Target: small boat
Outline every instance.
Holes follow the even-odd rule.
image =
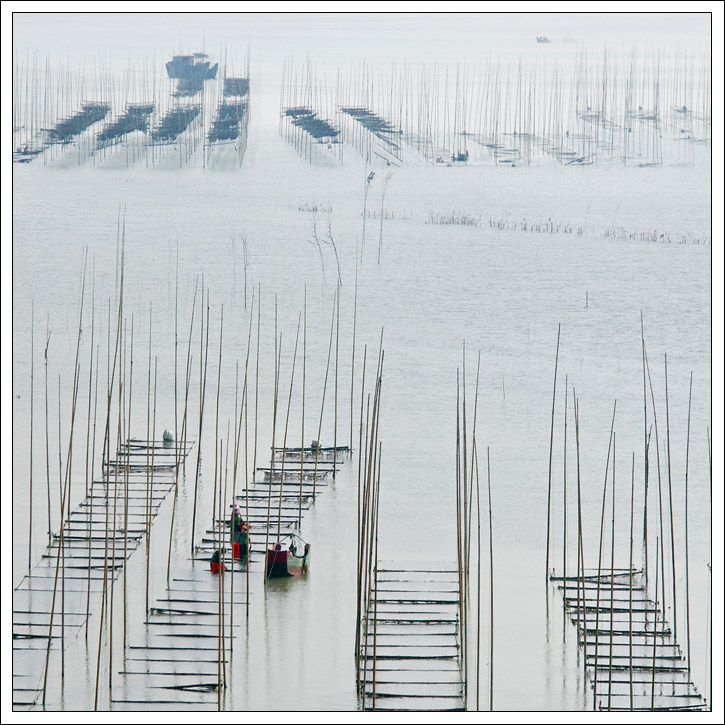
[[[16,163],[28,163],[31,161],[43,152],[43,148],[31,148],[26,144],[22,147],[18,147],[13,153],[12,160]]]
[[[287,577],[299,575],[307,571],[309,567],[310,553],[310,544],[306,543],[292,533],[281,538],[290,538],[286,548],[283,547],[282,541],[278,541],[273,548],[268,549],[266,565],[266,578],[273,578]],[[298,552],[295,540],[296,539],[305,546],[302,555]]]
[[[188,55],[175,55],[172,60],[166,63],[166,67],[169,79],[195,79],[204,80],[216,78],[218,67],[218,63],[211,66],[207,55],[203,53],[196,53]]]

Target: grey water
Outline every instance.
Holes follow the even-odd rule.
[[[321,232],[330,224],[340,256],[340,347],[338,371],[338,442],[358,447],[362,346],[367,345],[367,391],[370,387],[382,329],[385,353],[381,421],[380,559],[404,561],[455,561],[456,378],[465,339],[468,394],[472,401],[477,355],[481,353],[477,439],[480,451],[490,449],[495,563],[494,688],[496,710],[582,710],[593,704],[572,625],[564,619],[561,595],[545,581],[546,515],[552,392],[557,330],[561,323],[553,477],[553,568],[562,571],[563,383],[568,375],[568,568],[575,559],[575,471],[572,394],[578,395],[585,565],[596,566],[601,498],[613,404],[617,401],[617,566],[628,566],[629,488],[633,452],[637,485],[635,565],[641,564],[643,437],[640,314],[644,327],[657,410],[662,477],[666,481],[664,358],[667,354],[678,632],[684,632],[684,488],[689,379],[693,375],[688,481],[692,680],[708,696],[711,514],[707,432],[711,417],[711,341],[710,148],[697,146],[692,164],[642,168],[613,164],[571,168],[553,162],[523,167],[409,165],[393,169],[385,194],[380,265],[380,219],[368,217],[363,248],[362,211],[365,178],[374,169],[367,211],[379,211],[385,166],[370,166],[349,146],[342,165],[321,154],[310,164],[279,133],[279,96],[284,58],[309,56],[330,78],[353,62],[452,62],[488,56],[551,63],[556,54],[570,62],[575,49],[559,43],[537,48],[535,35],[574,36],[582,47],[615,47],[625,56],[636,42],[708,42],[709,27],[700,16],[635,18],[625,28],[611,16],[452,16],[229,16],[19,16],[15,21],[15,47],[61,63],[105,55],[121,75],[131,52],[160,66],[180,49],[216,53],[223,46],[241,62],[249,45],[252,88],[248,147],[241,166],[203,167],[201,148],[188,166],[130,164],[123,152],[96,166],[52,157],[13,167],[13,501],[13,586],[27,573],[31,310],[34,327],[33,518],[31,560],[37,562],[47,542],[43,348],[49,327],[50,473],[54,530],[58,524],[58,405],[62,454],[67,446],[84,250],[88,252],[81,374],[70,508],[83,496],[91,292],[103,390],[109,334],[115,334],[118,213],[125,217],[124,316],[134,328],[132,436],[145,437],[150,314],[152,358],[158,364],[157,439],[174,421],[174,316],[178,267],[178,365],[184,370],[194,288],[209,288],[211,330],[196,536],[211,525],[216,441],[234,429],[237,363],[243,379],[250,315],[256,313],[260,288],[262,309],[257,466],[268,464],[273,428],[275,309],[281,341],[281,398],[286,403],[298,317],[307,299],[305,443],[317,435],[337,271],[333,250],[312,244],[312,206]],[[357,457],[353,457],[304,518],[301,533],[315,551],[307,578],[266,587],[261,574],[251,582],[250,617],[234,612],[238,627],[223,706],[231,710],[353,710],[358,707],[354,665]],[[67,644],[64,679],[57,654],[51,659],[49,708],[92,710],[97,640],[80,636]],[[171,567],[178,577],[206,575],[206,563],[189,561],[195,449],[180,488]],[[166,500],[152,535],[152,597],[164,597],[171,499]],[[114,692],[102,691],[101,709],[121,709],[110,697],[133,699],[133,682],[121,678],[120,626],[115,625]],[[198,298],[191,350],[190,421],[199,414]],[[129,643],[141,644],[146,636],[142,601],[129,596]],[[288,444],[301,444],[301,380],[296,376]],[[523,219],[583,226],[583,234],[522,230]],[[328,382],[321,442],[333,444],[332,377]],[[638,234],[657,230],[704,240],[703,244],[650,241]],[[218,430],[214,421],[221,307],[224,334]],[[481,219],[478,226],[430,224],[430,215],[459,214]],[[128,566],[129,590],[143,585],[144,565],[139,551]],[[356,352],[352,412],[350,399],[353,311],[357,295]],[[650,543],[655,539],[656,487],[650,477]],[[602,231],[614,227],[634,232],[634,238],[606,238]],[[482,657],[481,688],[487,691],[487,656]],[[278,414],[274,445],[281,445],[283,418]],[[509,228],[491,227],[488,220],[507,220]],[[242,238],[248,246],[248,268],[242,259]]]

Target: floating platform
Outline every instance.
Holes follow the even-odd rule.
[[[399,564],[392,562],[380,562],[374,570],[368,605],[364,613],[360,649],[360,690],[364,710],[407,711],[465,711],[465,686],[462,674],[458,611],[459,597],[459,572],[455,563]]]
[[[708,710],[708,705],[690,678],[689,669],[681,650],[664,618],[660,604],[649,599],[640,570],[614,569],[605,571],[587,570],[578,576],[550,577],[562,593],[565,610],[578,633],[578,640],[583,652],[585,667],[594,691],[595,709],[602,711],[653,711]]]
[[[61,532],[52,534],[51,541],[40,561],[13,591],[13,706],[32,708],[40,700],[47,651],[64,648],[67,638],[74,637],[86,623],[103,591],[104,571],[108,573],[108,582],[116,579],[154,521],[165,498],[176,486],[176,466],[159,470],[150,464],[143,472],[146,480],[133,483],[128,479],[129,450],[153,460],[158,450],[167,450],[160,441],[153,441],[144,448],[139,442],[128,441],[105,468],[107,476],[104,480],[91,482],[87,497],[67,517]],[[182,463],[191,449],[190,445],[174,448],[177,465]],[[34,684],[32,688],[21,686],[21,682]]]

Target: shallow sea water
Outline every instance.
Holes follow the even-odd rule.
[[[27,565],[31,304],[35,323],[34,517],[33,562],[43,551],[46,521],[42,345],[48,319],[52,482],[57,485],[58,379],[61,375],[62,435],[66,445],[83,253],[94,267],[95,341],[105,350],[109,299],[115,296],[118,205],[125,207],[125,317],[134,330],[133,436],[145,436],[149,309],[153,317],[152,355],[158,360],[157,433],[174,426],[174,292],[178,252],[180,368],[185,364],[191,301],[197,280],[210,290],[211,332],[197,532],[211,522],[219,317],[225,308],[219,438],[234,424],[235,362],[243,375],[252,288],[261,285],[263,311],[259,395],[258,465],[263,465],[271,444],[275,301],[282,340],[281,396],[286,400],[298,317],[307,294],[306,440],[316,437],[337,268],[331,247],[324,247],[324,280],[307,205],[326,205],[341,260],[338,444],[350,436],[350,371],[355,280],[357,275],[357,333],[352,446],[357,449],[361,357],[366,343],[368,387],[382,329],[385,349],[380,439],[383,443],[380,519],[381,560],[454,560],[456,376],[465,339],[469,402],[479,349],[481,354],[478,424],[479,451],[490,448],[495,559],[495,708],[573,710],[591,707],[591,692],[578,660],[573,626],[563,620],[561,595],[545,585],[546,507],[552,388],[557,329],[562,324],[554,460],[554,566],[560,571],[564,375],[580,400],[582,495],[587,565],[594,566],[612,406],[617,400],[617,480],[627,492],[633,451],[640,486],[643,453],[640,311],[644,321],[664,458],[664,357],[667,353],[675,537],[678,557],[684,557],[684,480],[689,375],[693,372],[689,483],[693,680],[705,693],[710,512],[706,427],[710,421],[710,246],[604,239],[599,232],[608,226],[709,235],[710,149],[700,148],[693,167],[629,168],[614,165],[567,169],[552,163],[529,168],[403,166],[393,170],[387,189],[381,265],[376,264],[380,220],[368,219],[363,260],[356,265],[366,167],[353,148],[346,149],[344,165],[322,157],[310,165],[279,135],[269,83],[250,125],[248,149],[241,169],[165,169],[109,162],[93,168],[37,163],[13,168],[13,585],[20,581]],[[226,709],[349,710],[357,708],[354,673],[356,482],[356,456],[305,517],[302,531],[315,553],[308,578],[272,587],[253,581],[250,619],[236,643],[224,705]],[[95,642],[80,638],[66,647],[66,665],[75,675],[60,685],[54,660],[49,699],[53,708],[91,709],[95,682]],[[177,513],[173,558],[178,573],[203,564],[188,561],[193,465],[188,466]],[[488,219],[560,220],[600,231],[584,235],[490,229]],[[163,571],[171,505],[167,498],[154,532],[153,562]],[[89,309],[84,328],[78,435],[86,434]],[[480,227],[426,224],[430,212],[481,215]],[[617,547],[624,558],[629,529],[628,495],[618,495]],[[198,330],[195,326],[190,391],[190,420],[198,413]],[[329,446],[333,436],[332,377],[328,385],[321,441]],[[301,394],[296,378],[289,439],[299,446]],[[130,639],[143,639],[143,610],[129,607]],[[377,166],[367,208],[378,211],[384,167]],[[130,588],[144,578],[140,552],[128,565]],[[73,508],[80,501],[84,464],[75,458]],[[241,236],[250,247],[245,309]],[[575,482],[574,438],[570,426],[568,477]],[[154,580],[154,597],[163,596],[163,575]],[[684,597],[683,567],[678,565],[678,597]],[[641,522],[642,494],[638,490],[635,520]],[[481,680],[485,693],[488,665],[483,657]],[[317,219],[321,232],[329,221],[324,212]],[[570,523],[576,510],[570,487]]]

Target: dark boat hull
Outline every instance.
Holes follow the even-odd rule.
[[[274,578],[295,576],[307,571],[309,565],[310,551],[303,557],[296,556],[287,550],[283,550],[269,549],[267,553],[267,563],[266,568],[267,574],[267,578]]]

